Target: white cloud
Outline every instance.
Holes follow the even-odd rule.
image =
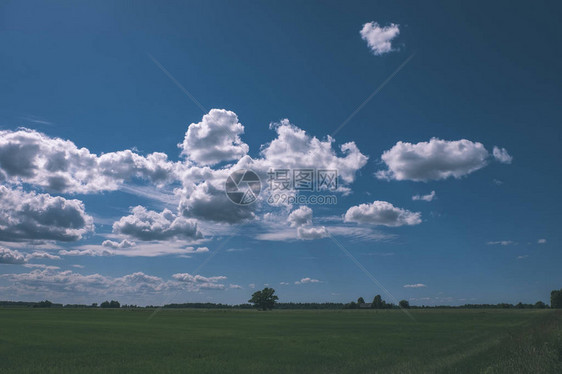
[[[521,260],[530,257],[527,255],[521,255],[516,257],[517,260]]]
[[[23,182],[42,187],[50,191],[74,193],[90,193],[118,189],[123,182],[135,178],[143,178],[156,184],[169,183],[180,164],[168,162],[167,155],[160,153],[153,153],[145,157],[128,150],[108,153],[98,156],[85,148],[79,148],[71,141],[51,137],[33,130],[21,129],[16,131],[0,130],[0,179],[13,183],[19,183]]]
[[[75,256],[107,256],[111,255],[115,256],[138,257],[151,257],[173,255],[183,257],[189,257],[194,254],[200,254],[209,252],[208,247],[200,247],[188,246],[186,241],[180,240],[169,241],[143,241],[136,244],[132,247],[126,248],[113,248],[96,245],[83,245],[71,250],[63,250],[59,252],[60,255]]]
[[[330,236],[325,226],[315,227],[310,227],[302,226],[297,228],[297,238],[304,240],[312,240],[324,238]]]
[[[278,123],[274,123],[269,126],[277,132],[277,138],[268,144],[262,147],[261,154],[263,158],[253,161],[259,171],[267,172],[271,169],[320,169],[337,170],[339,176],[344,183],[348,184],[354,182],[356,172],[366,164],[368,157],[361,153],[353,141],[340,145],[340,151],[344,157],[339,156],[332,146],[334,139],[329,136],[323,141],[309,135],[303,130],[290,123],[287,118]]]
[[[131,241],[125,239],[120,242],[116,242],[111,240],[106,240],[102,242],[102,246],[105,247],[115,249],[129,248],[134,247],[135,243]]]
[[[418,284],[407,284],[402,287],[406,288],[422,288],[427,287],[426,285],[421,283],[416,283]]]
[[[224,284],[218,282],[228,279],[224,276],[205,277],[200,275],[192,275],[188,273],[179,273],[173,275],[172,278],[180,282],[188,284],[199,289],[223,289],[225,288]]]
[[[241,289],[243,288],[239,285],[235,284],[230,284],[229,287],[231,289]]]
[[[547,242],[547,240],[545,239],[540,239],[536,242],[539,244],[546,244]]]
[[[416,195],[412,196],[412,200],[417,201],[421,200],[422,201],[431,202],[436,196],[436,195],[435,191],[430,191],[432,192],[426,195]]]
[[[285,286],[290,284],[287,282],[283,282],[283,281],[278,284],[283,285]]]
[[[44,264],[35,264],[27,263],[23,265],[23,267],[30,268],[46,269],[51,270],[57,270],[61,268],[57,266],[52,266]]]
[[[490,245],[499,245],[506,246],[518,244],[516,242],[508,240],[503,240],[501,241],[490,241],[485,244]]]
[[[390,203],[383,201],[375,201],[370,204],[361,204],[358,206],[354,206],[348,209],[344,217],[344,222],[353,222],[363,224],[380,225],[392,227],[396,227],[406,225],[416,225],[421,223],[421,213],[417,212],[413,212],[403,209],[395,207]]]
[[[23,264],[26,262],[26,258],[23,254],[16,250],[11,250],[7,248],[3,247],[0,247],[0,264]]]
[[[10,189],[5,186],[0,186],[0,241],[46,240],[73,241],[81,239],[83,235],[93,230],[93,218],[86,214],[83,203],[75,199],[70,200],[60,197],[56,197],[46,194],[38,194],[34,192],[26,192],[21,189]]]
[[[90,248],[88,249],[83,249],[65,250],[61,250],[57,253],[62,256],[110,256],[114,254],[110,251],[104,248]]]
[[[12,287],[20,293],[26,291],[41,295],[46,294],[52,294],[62,297],[74,296],[81,294],[91,297],[104,297],[109,298],[121,295],[136,297],[147,294],[158,295],[164,292],[179,291],[197,292],[204,289],[216,289],[220,290],[225,288],[224,284],[219,283],[227,278],[222,276],[210,277],[204,277],[200,275],[180,274],[174,274],[171,280],[165,280],[159,277],[137,272],[119,277],[113,277],[97,274],[83,275],[70,270],[60,271],[51,267],[37,269],[28,273],[8,274],[1,274],[1,278],[13,283]]]
[[[389,150],[385,151],[381,157],[388,169],[379,171],[375,174],[379,179],[423,181],[445,179],[451,177],[460,178],[482,168],[487,164],[488,152],[482,144],[464,139],[456,141],[449,141],[433,138],[428,142],[421,142],[414,144],[400,141]]]
[[[321,281],[316,279],[308,278],[310,277],[307,277],[303,278],[299,281],[295,281],[294,284],[297,285],[305,284],[320,283]]]
[[[506,164],[511,164],[513,157],[509,155],[508,151],[504,148],[500,148],[494,145],[493,150],[493,156],[498,162]]]
[[[312,209],[307,206],[302,206],[290,213],[287,220],[291,227],[297,227],[305,225],[310,225],[312,222]]]
[[[36,251],[26,256],[27,259],[44,259],[57,260],[61,259],[59,256],[53,255],[43,251]]]
[[[248,286],[250,287],[248,288],[255,289],[256,287],[257,286],[253,283],[250,283]]]
[[[262,145],[259,158],[253,159],[247,155],[242,157],[234,164],[218,169],[213,169],[207,166],[192,166],[183,170],[181,175],[182,187],[176,191],[181,200],[179,210],[184,217],[190,217],[205,221],[233,224],[254,220],[258,217],[254,212],[259,209],[267,192],[263,191],[257,203],[249,205],[235,205],[226,196],[224,187],[226,179],[232,172],[242,169],[252,170],[258,174],[262,181],[262,189],[267,190],[268,171],[272,170],[287,169],[319,169],[336,170],[339,177],[338,192],[349,193],[348,185],[354,181],[356,172],[366,164],[368,157],[362,154],[353,142],[343,144],[338,151],[333,147],[334,140],[330,137],[323,141],[313,136],[308,135],[305,131],[293,125],[286,119],[279,123],[271,124],[270,128],[276,131],[277,137],[269,143]]]
[[[182,154],[186,156],[191,160],[202,165],[213,165],[225,161],[240,159],[248,153],[249,149],[248,145],[241,141],[240,135],[244,133],[244,126],[238,122],[238,116],[233,112],[222,109],[212,109],[209,113],[204,115],[201,122],[189,124],[183,143],[179,145],[182,150]]]
[[[192,240],[201,238],[202,236],[198,229],[197,221],[193,219],[187,219],[181,216],[177,216],[169,210],[165,209],[160,213],[149,210],[142,206],[136,206],[131,211],[131,215],[123,217],[118,221],[113,224],[113,232],[119,234],[123,234],[142,241],[165,240],[177,239]]]
[[[376,55],[381,55],[393,51],[391,41],[400,34],[399,25],[392,23],[388,26],[382,27],[376,22],[372,21],[364,24],[360,32],[362,39],[365,40],[372,51]]]
[[[180,203],[179,209],[185,217],[191,217],[206,221],[212,221],[222,223],[235,224],[253,220],[257,217],[253,211],[257,208],[257,204],[243,205],[234,204],[227,196],[224,189],[224,182],[228,176],[225,175],[224,179],[218,183],[210,180],[194,186],[191,192],[182,192],[183,197]],[[214,185],[219,183],[219,187]]]

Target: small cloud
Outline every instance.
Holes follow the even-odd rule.
[[[503,181],[497,179],[493,179],[493,183],[497,185],[502,185],[503,183]]]
[[[516,259],[519,260],[524,259],[530,257],[527,255],[520,255],[522,256],[517,256]]]
[[[251,283],[247,286],[251,289],[255,289],[256,287],[257,286],[253,283]]]
[[[493,156],[498,162],[506,164],[511,164],[513,158],[508,152],[505,148],[500,148],[494,145],[493,150]]]
[[[431,202],[436,196],[436,195],[435,191],[431,191],[431,193],[426,195],[416,195],[412,196],[412,200],[417,201],[421,200],[422,201]]]
[[[280,282],[280,285],[289,285],[289,283],[287,282]]]
[[[547,240],[543,238],[541,239],[540,239],[536,242],[539,244],[546,244],[547,242]]]
[[[229,287],[231,289],[241,289],[243,288],[239,285],[235,284],[230,284]]]
[[[421,283],[416,283],[418,284],[407,284],[402,287],[406,288],[422,288],[427,287],[426,285]]]
[[[508,240],[504,240],[502,241],[490,241],[485,244],[490,245],[500,245],[505,246],[518,244],[516,242]]]
[[[320,280],[314,279],[307,277],[305,278],[303,278],[299,281],[295,281],[294,284],[296,285],[305,284],[318,283],[322,282]]]
[[[7,248],[1,247],[0,248],[0,264],[23,264],[27,262],[25,255],[16,250],[12,250]]]
[[[81,269],[86,267],[84,265],[74,264],[72,265],[71,266],[75,268],[79,268]]]
[[[380,55],[394,51],[393,50],[391,41],[400,34],[399,25],[392,23],[388,26],[381,27],[378,23],[373,21],[364,24],[360,32],[362,39],[365,40],[372,51],[374,55]]]

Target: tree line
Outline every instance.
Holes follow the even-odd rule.
[[[562,289],[551,291],[550,306],[542,301],[532,304],[520,302],[516,304],[505,303],[491,304],[466,304],[458,306],[443,305],[429,306],[424,305],[418,306],[410,305],[407,300],[401,300],[398,305],[386,302],[380,295],[376,295],[371,303],[366,303],[363,297],[359,297],[356,301],[352,301],[348,303],[335,303],[331,302],[321,303],[310,302],[298,303],[292,302],[280,303],[278,297],[273,288],[264,288],[263,290],[254,292],[248,303],[235,305],[216,303],[175,303],[158,306],[151,305],[143,307],[135,305],[121,305],[119,301],[113,300],[100,303],[84,304],[66,304],[54,303],[48,300],[37,302],[13,301],[0,301],[0,307],[63,308],[124,308],[128,309],[139,308],[151,309],[156,308],[167,308],[171,309],[178,308],[211,309],[250,309],[255,308],[260,310],[281,309],[395,309],[403,308],[422,309],[438,308],[451,309],[540,309],[551,308],[562,309]]]

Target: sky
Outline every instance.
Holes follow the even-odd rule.
[[[348,302],[361,296],[369,301],[379,293],[389,302],[405,299],[416,305],[549,301],[550,291],[562,287],[560,175],[562,120],[560,68],[562,37],[562,6],[554,2],[427,2],[414,4],[377,2],[162,2],[149,1],[105,3],[5,1],[0,6],[0,292],[0,299],[90,304],[112,298],[128,304],[159,305],[174,302],[245,303],[258,288],[274,287],[282,302]]]

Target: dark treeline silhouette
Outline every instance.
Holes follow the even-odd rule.
[[[538,301],[534,304],[525,304],[521,302],[515,305],[507,303],[489,304],[466,304],[458,306],[443,305],[429,306],[424,305],[418,306],[411,306],[407,300],[401,300],[398,306],[392,303],[386,303],[379,294],[374,297],[374,298],[372,303],[365,303],[363,297],[358,298],[357,302],[353,301],[344,305],[344,309],[396,309],[401,308],[410,309],[427,309],[431,308],[448,309],[544,309],[550,307],[542,301]],[[551,298],[551,304],[553,308],[562,308],[562,290],[558,291],[552,291]],[[561,304],[556,304],[555,297],[556,299]]]
[[[276,309],[294,310],[315,309],[397,309],[401,308],[420,309],[536,309],[555,308],[562,309],[562,289],[551,291],[551,302],[550,306],[542,301],[538,301],[534,304],[527,304],[520,302],[516,304],[505,303],[491,304],[466,304],[457,306],[445,305],[437,305],[433,306],[421,305],[410,305],[407,300],[401,300],[398,305],[391,303],[387,303],[380,295],[376,295],[371,303],[366,303],[362,296],[356,300],[346,304],[329,302],[324,303],[306,302],[302,303],[290,302],[280,303],[275,301],[274,305]],[[205,302],[207,303],[192,302],[167,304],[163,306],[158,306],[150,305],[145,307],[129,304],[122,305],[117,301],[113,300],[109,301],[105,301],[100,304],[94,303],[89,305],[81,304],[64,304],[54,303],[48,300],[37,302],[15,301],[0,301],[0,308],[108,308],[139,309],[143,308],[150,309],[160,308],[173,309],[252,309],[257,306],[249,303],[235,305]]]
[[[120,304],[118,301],[112,300],[110,301],[105,301],[100,304],[100,308],[120,308]]]

